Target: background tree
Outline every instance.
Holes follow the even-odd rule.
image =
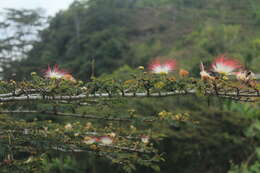
[[[137,1],[121,0],[123,1],[111,0],[106,1],[98,0],[93,0],[89,1],[76,1],[66,10],[60,12],[50,20],[48,27],[42,31],[39,37],[42,41],[34,44],[32,50],[28,52],[28,57],[20,62],[20,65],[14,62],[13,67],[7,67],[5,71],[9,68],[19,75],[20,80],[29,75],[31,71],[37,71],[37,69],[45,68],[47,64],[59,64],[68,69],[79,78],[84,79],[89,79],[93,72],[97,77],[103,73],[109,73],[120,67],[123,64],[127,64],[131,67],[148,64],[150,60],[158,56],[175,57],[182,60],[181,65],[188,69],[196,69],[202,57],[206,60],[210,60],[218,53],[227,53],[244,61],[250,60],[250,46],[253,41],[259,37],[257,19],[251,15],[253,6],[247,1],[226,1],[222,0],[215,2],[200,0],[195,2],[186,0],[170,1],[147,1],[143,0]],[[252,63],[251,69],[257,72],[259,70],[256,65],[259,58],[254,57]],[[17,68],[20,66],[26,66],[26,68]]]
[[[28,53],[32,48],[34,43],[40,40],[38,36],[39,30],[46,26],[46,21],[44,17],[44,11],[41,9],[36,9],[32,10],[24,9],[19,10],[15,9],[6,9],[2,12],[3,16],[2,20],[0,23],[0,29],[1,35],[0,44],[1,68],[3,68],[2,72],[4,71],[3,75],[10,77],[15,74],[15,71],[11,69],[19,66],[14,65],[23,59],[28,58]],[[11,65],[11,68],[7,68],[10,67]]]

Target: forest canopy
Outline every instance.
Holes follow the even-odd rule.
[[[86,1],[76,1],[67,9],[58,13],[48,21],[48,27],[39,31],[38,40],[33,41],[31,50],[27,52],[25,58],[2,65],[4,69],[2,74],[4,78],[10,78],[12,74],[16,74],[16,79],[22,80],[33,71],[40,72],[39,69],[44,69],[48,65],[58,64],[62,67],[67,69],[74,74],[76,78],[84,80],[90,79],[91,75],[99,76],[104,73],[110,73],[123,65],[128,65],[134,69],[140,65],[146,66],[153,59],[159,56],[178,59],[183,67],[189,70],[197,70],[200,60],[209,61],[219,54],[227,53],[232,57],[239,59],[254,71],[259,72],[258,64],[259,60],[259,20],[258,9],[259,3],[255,0],[246,1],[240,0],[235,1],[231,0],[210,1],[204,0],[191,1],[189,0],[158,0],[154,1],[138,0],[92,0]]]

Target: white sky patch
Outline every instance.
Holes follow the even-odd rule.
[[[4,7],[5,8],[14,8],[18,9],[22,8],[29,9],[42,8],[46,10],[47,15],[51,15],[52,16],[56,14],[59,10],[62,10],[68,8],[69,6],[74,0],[1,0],[0,7],[0,11],[2,11]]]

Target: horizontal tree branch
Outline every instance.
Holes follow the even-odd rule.
[[[128,147],[117,146],[113,144],[109,145],[101,144],[96,145],[98,146],[106,148],[114,149],[128,152],[134,152],[146,154],[150,154],[154,152],[147,151],[142,149],[139,149]],[[70,149],[65,149],[62,147],[53,147],[54,151],[55,150],[66,152],[88,152],[92,150],[90,150],[82,149],[82,148],[74,146],[73,148],[71,145]]]
[[[98,120],[115,121],[119,121],[130,122],[134,121],[134,119],[126,118],[120,118],[104,117],[92,115],[77,114],[67,113],[55,112],[45,111],[41,111],[23,110],[17,110],[15,111],[0,111],[0,114],[44,114],[48,115],[63,116],[75,117],[80,118],[93,119]],[[153,119],[148,119],[144,120],[141,121],[145,122],[151,122],[156,121]]]
[[[133,152],[144,153],[148,154],[150,153],[154,153],[151,151],[149,151],[142,149],[135,148],[123,146],[119,146],[115,143],[109,144],[110,145],[106,144],[97,143],[96,145],[100,147],[119,150],[129,152]],[[66,147],[56,146],[51,148],[53,149],[65,152],[81,152],[92,151],[90,150],[86,150],[85,147],[81,147],[74,144],[67,144],[66,149],[64,148]],[[15,131],[17,134],[17,132],[22,134],[23,135],[27,135],[30,133],[19,132],[21,131]],[[10,133],[15,132],[11,130]],[[84,145],[88,146],[87,144]]]
[[[177,90],[170,92],[155,92],[157,93],[150,92],[152,93],[143,92],[133,93],[135,92],[129,93],[122,93],[120,92],[111,94],[107,93],[84,94],[74,95],[53,95],[55,96],[45,95],[47,93],[51,94],[47,91],[37,89],[33,89],[31,90],[18,90],[12,93],[0,94],[0,102],[4,102],[25,101],[46,100],[69,101],[80,100],[90,98],[100,98],[123,97],[164,97],[180,95],[193,95],[197,93],[198,92],[194,89],[186,90]],[[228,97],[233,100],[239,100],[236,98],[249,98],[260,97],[260,91],[255,89],[241,89],[235,88],[224,90],[225,89],[220,89],[216,88],[218,89],[205,90],[205,91],[201,93],[207,96],[215,96],[228,98]],[[249,100],[247,99],[240,99],[243,100]]]
[[[36,94],[38,93],[39,95],[39,92],[49,93],[50,91],[43,89],[24,89],[26,90],[22,89],[18,89],[13,92],[2,94],[0,94],[0,98],[3,97],[12,97],[31,94],[36,93]]]

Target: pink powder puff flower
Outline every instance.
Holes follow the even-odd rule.
[[[237,60],[226,58],[225,55],[221,55],[219,56],[213,61],[212,65],[212,69],[213,71],[223,75],[230,75],[234,74],[235,71],[242,67],[242,66]]]
[[[148,144],[150,140],[150,137],[145,135],[143,135],[142,137],[141,135],[141,140],[144,144]]]
[[[107,136],[104,136],[99,138],[99,142],[106,145],[111,145],[113,143],[113,139],[111,137]]]
[[[83,143],[84,143],[88,145],[94,144],[94,143],[98,142],[98,139],[95,137],[85,136],[87,137],[84,137]]]
[[[71,130],[73,127],[71,123],[66,124],[64,127],[66,130]]]
[[[48,64],[48,69],[43,73],[45,74],[44,77],[46,78],[55,79],[59,79],[63,78],[66,74],[69,74],[63,70],[60,70],[58,66],[59,65],[54,65],[54,66],[52,69]]]
[[[150,69],[152,73],[161,74],[168,74],[170,72],[174,71],[176,68],[177,63],[176,60],[167,60],[163,61],[158,59],[153,60],[149,66],[149,70]]]
[[[44,73],[45,74],[44,76],[45,78],[56,79],[62,79],[73,82],[77,82],[76,81],[71,74],[70,74],[64,70],[60,69],[59,69],[58,65],[54,65],[54,66],[52,69],[49,65],[48,68]]]

